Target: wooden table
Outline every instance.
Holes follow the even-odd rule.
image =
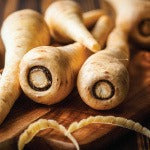
[[[149,118],[150,112],[149,110],[150,106],[150,53],[146,49],[141,50],[141,48],[132,48],[131,57],[131,62],[129,67],[130,75],[130,88],[129,93],[125,102],[115,109],[110,111],[96,111],[90,108],[83,103],[77,92],[76,87],[73,91],[66,99],[66,100],[58,104],[49,107],[37,104],[33,102],[26,97],[22,94],[15,104],[12,110],[0,128],[0,144],[2,141],[6,144],[10,144],[7,148],[7,150],[12,149],[16,149],[16,141],[20,133],[33,121],[41,117],[44,118],[51,118],[55,119],[67,127],[70,123],[74,121],[78,121],[91,115],[100,115],[98,114],[109,115],[124,116],[141,122],[145,126],[150,127],[150,122]],[[113,126],[103,125],[97,125],[93,127],[89,127],[85,128],[84,131],[88,128],[91,130],[91,137],[84,137],[88,138],[90,142],[84,143],[86,140],[81,139],[77,139],[81,145],[82,149],[100,149],[98,148],[106,149],[127,150],[131,149],[148,150],[150,149],[150,141],[144,137],[140,135],[133,132],[130,132],[124,136],[121,136],[129,130],[118,128],[113,129],[113,132],[110,132],[105,136],[98,138],[97,129],[102,130],[101,132],[106,131],[112,130]],[[53,0],[0,0],[0,27],[3,20],[11,13],[17,10],[26,8],[30,8],[38,11],[43,13],[48,6]],[[46,149],[46,145],[41,137],[46,137],[46,141],[51,137],[55,139],[56,133],[50,130],[43,131],[45,132],[40,132],[36,138],[25,148],[28,149],[41,149]],[[76,0],[81,3],[81,5],[85,11],[96,8],[99,8],[99,0]],[[0,39],[0,67],[3,68],[4,48]],[[52,146],[54,148],[59,150],[59,144],[56,146],[54,141],[49,140],[51,144],[48,144],[48,147]],[[75,137],[79,137],[80,130],[76,133],[74,133]],[[60,140],[68,141],[64,137],[60,137]],[[17,129],[17,124],[21,128]],[[96,137],[92,137],[92,135],[97,135]],[[96,140],[90,141],[92,138]],[[48,132],[51,135],[47,135]]]

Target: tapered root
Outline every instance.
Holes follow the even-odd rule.
[[[133,37],[134,40],[139,43],[143,46],[150,46],[150,2],[145,0],[141,1],[141,0],[120,0],[113,1],[115,0],[106,0],[114,10],[116,14],[116,25],[121,27],[125,32],[128,32],[131,37]]]
[[[78,4],[72,1],[66,0],[62,1],[59,1],[55,2],[51,5],[50,5],[45,14],[45,19],[50,29],[51,34],[53,38],[57,41],[65,43],[70,42],[73,38],[73,40],[78,42],[84,45],[92,51],[95,52],[99,50],[100,48],[99,44],[98,43],[93,37],[90,33],[86,28],[82,20],[82,16],[80,8]]]
[[[97,22],[92,31],[92,33],[93,37],[97,40],[99,44],[101,49],[104,47],[105,41],[106,41],[108,36],[114,25],[113,26],[113,22],[112,20],[109,16],[105,15],[104,15],[100,17]]]
[[[1,124],[11,109],[14,103],[19,96],[21,91],[18,73],[19,75],[19,65],[21,60],[25,53],[27,53],[31,48],[43,45],[48,45],[50,41],[50,36],[49,32],[48,27],[42,16],[37,12],[29,9],[24,9],[26,10],[21,10],[13,13],[9,16],[7,17],[2,26],[1,35],[2,35],[2,39],[6,49],[5,60],[5,65],[0,83],[0,124]]]
[[[95,9],[97,10],[93,10],[86,12],[83,13],[83,19],[84,25],[88,28],[92,27],[97,21],[100,17],[106,14],[106,12],[105,11],[100,9]]]

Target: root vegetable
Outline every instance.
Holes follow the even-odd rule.
[[[92,31],[92,33],[93,37],[97,40],[101,48],[103,48],[106,40],[108,36],[108,35],[112,29],[113,27],[113,22],[107,15],[103,15],[97,22],[95,26]],[[102,37],[104,38],[101,38]]]
[[[50,46],[38,47],[33,49],[24,56],[20,64],[20,78],[19,76],[21,86],[26,95],[36,102],[44,104],[48,104],[48,105],[56,103],[62,100],[67,96],[68,96],[74,86],[77,74],[81,66],[91,53],[86,47],[81,44],[77,42],[76,43],[61,47],[54,47]],[[108,26],[109,27],[102,32],[100,32],[99,38],[101,39],[108,37],[103,35],[105,31],[106,36],[107,35],[108,35],[110,31],[110,26]],[[107,21],[103,19],[102,18],[101,24],[105,24],[104,26],[108,25],[107,24]],[[100,29],[103,30],[103,28]],[[103,42],[105,42],[104,39]],[[100,26],[103,27],[102,25]]]
[[[19,64],[24,54],[32,48],[42,45],[48,45],[50,40],[49,31],[47,26],[42,16],[38,13],[32,10],[26,9],[27,10],[23,10],[12,13],[11,15],[7,17],[3,24],[1,32],[2,38],[3,41],[6,49],[5,60],[5,65],[1,79],[0,88],[0,124],[1,124],[9,112],[14,103],[20,94],[21,89],[20,88],[19,80],[18,76],[19,72]]]
[[[106,2],[112,6],[116,13],[117,21],[116,19],[116,24],[122,27],[122,29],[126,32],[130,33],[134,40],[138,42],[144,46],[150,46],[150,1],[144,0],[106,0]]]
[[[93,37],[90,33],[86,28],[82,20],[82,16],[81,11],[79,6],[76,2],[68,0],[64,0],[62,1],[57,1],[51,4],[46,11],[45,15],[45,19],[50,29],[50,32],[53,38],[58,41],[61,42],[66,43],[72,40],[76,41],[82,44],[94,52],[98,51],[100,48],[99,44],[98,43]]]
[[[129,82],[128,72],[126,68],[129,58],[128,42],[127,44],[128,33],[123,31],[121,27],[118,24],[113,30],[110,34],[108,38],[107,45],[106,49],[96,53],[89,57],[85,62],[81,68],[78,75],[77,84],[78,90],[81,97],[84,102],[88,105],[94,109],[101,110],[110,109],[115,107],[123,101],[126,95],[128,90]]]
[[[83,21],[85,26],[89,28],[94,25],[101,16],[106,15],[106,12],[104,10],[100,9],[98,9],[89,11],[83,13]]]

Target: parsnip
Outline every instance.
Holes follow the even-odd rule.
[[[100,9],[95,9],[97,10],[91,10],[83,13],[82,18],[83,16],[83,21],[85,26],[89,28],[94,25],[101,16],[106,15],[106,12],[104,10]]]
[[[76,42],[76,43],[61,47],[57,47],[47,46],[35,48],[33,49],[24,56],[20,64],[20,75],[19,77],[21,86],[26,95],[35,101],[39,103],[46,104],[50,105],[58,102],[64,99],[71,91],[74,86],[77,74],[81,66],[91,53],[90,51],[86,49],[86,47],[81,44]],[[104,32],[98,32],[100,33],[99,38],[101,39],[105,38],[105,41],[103,40],[104,43],[106,40],[106,38],[110,31],[111,25],[111,23],[108,24],[109,21],[106,21],[107,19],[109,20],[109,18],[105,19],[101,19],[101,29]],[[107,29],[103,30],[103,26],[104,24],[104,27],[108,25]]]
[[[5,60],[5,65],[2,76],[0,86],[0,124],[1,124],[9,112],[14,103],[20,94],[21,89],[20,88],[19,80],[18,76],[19,72],[19,64],[21,59],[26,52],[32,48],[42,45],[47,45],[49,44],[50,36],[48,28],[42,16],[38,13],[32,10],[26,9],[27,10],[23,10],[12,13],[4,22],[1,31],[2,39],[4,43],[6,49]]]
[[[84,102],[91,107],[95,109],[100,110],[110,109],[115,107],[123,101],[126,95],[128,90],[129,82],[128,72],[126,68],[129,58],[129,50],[127,41],[128,35],[128,33],[122,30],[122,29],[118,24],[113,30],[108,37],[107,46],[105,50],[98,52],[87,59],[81,68],[78,75],[77,84],[78,90],[81,97]],[[98,25],[97,23],[97,28],[99,28]],[[98,34],[98,29],[97,32]]]
[[[95,26],[92,31],[92,33],[93,37],[97,40],[101,48],[103,48],[108,35],[108,34],[105,33],[107,32],[109,33],[112,29],[114,25],[113,26],[113,22],[111,18],[106,15],[103,15],[97,22]],[[104,38],[101,38],[102,37]]]
[[[116,24],[118,25],[126,32],[127,32],[132,36],[134,40],[138,42],[144,46],[150,46],[150,1],[144,0],[106,0],[107,3],[111,5],[116,13],[116,19],[117,17]]]
[[[45,19],[50,29],[51,34],[54,39],[60,42],[66,43],[73,39],[73,40],[78,42],[84,45],[92,51],[95,52],[99,50],[100,48],[99,44],[97,42],[83,24],[81,11],[79,6],[76,2],[68,0],[64,0],[60,1],[57,1],[51,4],[46,11],[45,15]]]

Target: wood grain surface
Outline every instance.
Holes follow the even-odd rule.
[[[74,121],[78,121],[89,116],[102,115],[109,115],[120,116],[135,120],[140,122],[146,125],[145,122],[150,122],[149,118],[150,112],[149,107],[150,109],[150,53],[146,50],[141,50],[138,48],[131,48],[131,61],[128,69],[130,73],[130,89],[127,97],[125,101],[118,107],[114,109],[107,111],[97,111],[90,108],[83,102],[78,94],[76,87],[69,96],[65,100],[58,104],[49,107],[44,105],[37,104],[32,101],[23,94],[19,98],[8,116],[0,127],[0,150],[13,150],[17,149],[17,143],[18,137],[23,130],[31,123],[39,118],[54,119],[60,123],[67,127]],[[141,141],[144,141],[141,136],[137,136],[131,132],[126,136],[122,137],[129,130],[124,129],[114,126],[102,124],[92,124],[74,132],[73,135],[79,143],[82,149],[118,149],[122,150],[127,149],[138,149],[143,148]],[[50,129],[42,131],[24,148],[28,150],[33,149],[39,150],[42,149],[44,150],[51,149],[61,150],[66,149],[75,149],[72,143],[60,133]],[[2,22],[8,15],[16,10],[27,8],[33,9],[43,13],[48,6],[53,0],[0,0],[0,27]],[[99,8],[99,0],[77,0],[85,11],[96,8]],[[2,69],[4,62],[4,47],[0,39],[0,66]],[[121,145],[122,141],[125,141],[123,146]],[[134,137],[135,142],[132,141]],[[117,143],[117,148],[115,144],[113,143]],[[133,137],[131,141],[131,136]],[[148,149],[148,146],[145,148]],[[121,141],[119,139],[120,137]]]

